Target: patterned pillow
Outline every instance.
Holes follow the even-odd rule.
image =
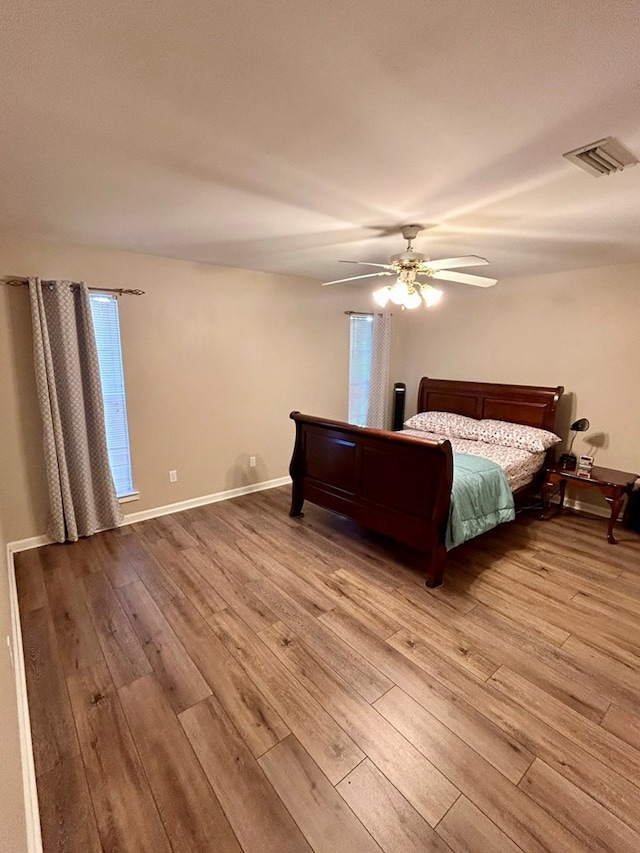
[[[480,422],[476,419],[449,412],[428,411],[417,414],[405,421],[404,426],[408,428],[432,433],[451,438],[477,439],[477,429]]]
[[[522,449],[534,453],[543,452],[562,440],[560,437],[553,433],[540,428],[491,419],[484,419],[477,422],[476,435],[477,440],[491,444]]]

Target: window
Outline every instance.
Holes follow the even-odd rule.
[[[97,346],[104,404],[106,433],[109,459],[117,495],[120,498],[135,494],[132,482],[128,429],[122,360],[117,297],[97,292],[89,294]]]
[[[349,383],[348,422],[360,425],[366,425],[368,417],[372,346],[373,315],[352,313],[350,317],[350,338]]]

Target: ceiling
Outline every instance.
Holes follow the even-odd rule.
[[[640,166],[596,179],[562,158],[563,153],[611,134],[640,159],[640,14],[637,0],[396,0],[268,0],[180,0],[49,0],[47,4],[5,0],[0,38],[0,233],[98,245],[225,265],[328,279],[350,274],[338,259],[379,261],[405,247],[395,228],[414,221],[426,226],[414,248],[436,258],[479,253],[491,262],[482,272],[495,278],[640,261]]]

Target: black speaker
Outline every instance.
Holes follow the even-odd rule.
[[[393,424],[392,428],[395,432],[403,429],[405,405],[405,397],[406,387],[405,383],[395,383],[393,391]]]

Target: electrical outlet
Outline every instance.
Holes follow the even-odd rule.
[[[256,456],[250,456],[249,459],[249,467],[251,468],[255,468],[256,466]]]
[[[177,475],[177,471],[175,470],[170,470],[169,473],[169,483],[173,483],[177,482],[178,477]]]

